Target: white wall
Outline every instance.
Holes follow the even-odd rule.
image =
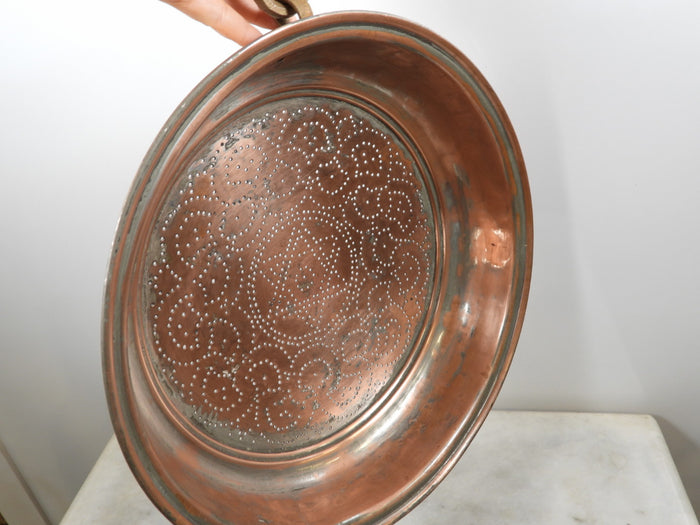
[[[458,45],[486,75],[508,111],[519,136],[529,172],[535,213],[535,258],[530,305],[518,352],[498,404],[500,408],[553,409],[651,413],[659,417],[696,509],[700,509],[700,418],[698,414],[700,351],[697,329],[700,310],[700,211],[700,3],[688,1],[600,0],[560,1],[364,0],[311,0],[316,12],[350,8],[388,11],[422,23]],[[102,289],[114,228],[129,186],[143,155],[168,115],[205,74],[235,50],[236,46],[156,0],[37,2],[0,3],[0,437],[53,522],[58,522],[111,432],[102,386],[99,342]]]

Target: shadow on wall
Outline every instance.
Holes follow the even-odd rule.
[[[700,445],[695,443],[683,433],[662,417],[655,417],[667,442],[670,451],[695,513],[700,516]]]

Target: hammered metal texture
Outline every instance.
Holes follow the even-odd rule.
[[[434,235],[428,199],[414,163],[393,133],[362,109],[331,99],[299,98],[259,109],[223,129],[180,176],[159,217],[151,239],[145,280],[147,325],[152,328],[152,356],[165,388],[175,394],[182,414],[221,443],[256,452],[274,452],[302,447],[332,435],[368,407],[401,368],[423,322],[433,279]]]
[[[146,493],[169,519],[178,524],[273,524],[308,525],[393,523],[425,497],[459,459],[488,413],[506,375],[522,325],[532,264],[532,213],[524,163],[508,117],[481,73],[456,48],[424,28],[388,15],[349,12],[317,16],[276,29],[237,53],[207,76],[174,112],[152,145],[136,177],[117,231],[105,295],[103,350],[106,392],[115,432],[131,468]]]

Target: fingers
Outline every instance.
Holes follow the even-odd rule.
[[[256,29],[238,12],[223,0],[195,0],[199,2],[209,1],[213,3],[219,4],[216,15],[208,24],[219,33],[243,46],[247,45],[259,37],[262,34]]]
[[[272,27],[272,19],[263,13],[250,0],[164,0],[164,1],[191,17],[211,27],[224,36],[242,45],[248,45],[262,34],[250,24],[252,22],[263,27]]]

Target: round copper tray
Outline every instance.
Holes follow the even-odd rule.
[[[464,451],[492,405],[510,363],[523,318],[532,261],[532,214],[524,165],[511,124],[493,92],[474,66],[447,42],[423,28],[384,14],[339,13],[310,18],[276,30],[239,52],[211,73],[188,97],[164,126],[140,168],[120,222],[107,284],[104,317],[104,373],[111,415],[120,444],[136,477],[155,504],[175,523],[299,523],[310,524],[392,522],[404,514],[441,480]]]

